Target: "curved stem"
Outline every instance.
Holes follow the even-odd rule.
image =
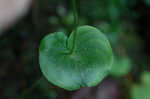
[[[76,35],[78,24],[78,15],[76,5],[76,0],[72,0],[72,5],[74,18],[74,30],[73,28],[74,31],[73,36],[73,40],[72,44],[73,44],[69,54],[72,54],[74,51],[75,47]]]
[[[74,17],[74,26],[75,24],[74,28],[77,28],[78,24],[78,14],[76,6],[76,0],[72,0],[73,13]]]

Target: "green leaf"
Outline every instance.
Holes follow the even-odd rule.
[[[119,59],[115,58],[110,72],[111,74],[112,75],[117,77],[121,77],[127,74],[131,69],[131,62],[129,58],[127,57],[123,57]]]
[[[132,90],[131,88],[131,93],[132,99],[149,99],[150,97],[150,86],[145,86],[137,85],[133,85]]]
[[[150,72],[146,72],[146,71],[142,73],[141,78],[142,83],[147,84],[145,85],[150,85]]]
[[[113,58],[112,50],[108,40],[107,39],[99,30],[93,27],[89,26],[82,26],[77,28],[76,37],[75,48],[73,53],[72,54],[68,54],[73,45],[72,44],[73,38],[73,34],[76,32],[72,32],[69,38],[63,33],[61,32],[56,32],[52,34],[47,35],[41,42],[39,52],[39,56],[40,66],[41,70],[44,75],[51,83],[67,90],[75,90],[80,88],[86,86],[88,87],[97,85],[108,73],[110,69],[112,64]]]
[[[150,97],[150,72],[143,72],[141,76],[141,80],[143,82],[140,84],[134,84],[131,89],[131,93],[132,99],[149,99]]]

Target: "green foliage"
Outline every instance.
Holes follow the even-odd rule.
[[[62,32],[58,32],[51,34],[47,35],[41,42],[39,51],[39,55],[40,67],[45,77],[53,84],[65,89],[70,90],[75,90],[85,86],[89,86],[88,87],[97,85],[108,73],[111,67],[113,59],[112,49],[111,48],[109,42],[103,33],[102,33],[97,29],[93,27],[89,26],[82,26],[77,28],[76,37],[75,48],[73,53],[72,54],[68,54],[70,51],[73,45],[73,37],[75,32],[72,32],[69,38],[63,33]]]
[[[117,23],[111,23],[105,22],[101,22],[100,26],[99,24],[98,27],[101,31],[102,29],[102,33],[103,31],[107,36],[111,43],[111,44],[115,46],[117,44],[121,33],[120,34],[121,29],[121,25]]]
[[[145,4],[146,4],[150,6],[150,0],[143,0]]]
[[[141,78],[142,84],[135,84],[132,86],[131,93],[132,99],[149,99],[150,95],[149,91],[150,93],[150,72],[143,72],[141,76]]]
[[[132,95],[132,99],[149,99],[150,95],[149,93],[150,91],[150,86],[146,86],[134,85],[131,93]]]
[[[123,57],[118,59],[116,58],[115,57],[111,70],[111,75],[118,77],[121,77],[125,75],[130,71],[131,67],[131,62],[129,58],[127,57]]]
[[[145,85],[150,85],[150,72],[143,72],[141,76],[141,79],[142,83],[147,84]]]
[[[126,4],[127,2],[127,0],[86,0],[86,2],[82,2],[80,7],[81,9],[81,14],[88,17],[89,19],[94,20],[107,19],[105,20],[115,21],[119,20],[121,15],[126,11],[128,10],[128,8]],[[85,5],[87,6],[82,6]]]
[[[69,26],[73,25],[74,21],[74,18],[73,13],[70,13],[64,17],[63,18],[63,22],[64,24]]]
[[[62,18],[62,22],[65,26],[69,27],[73,26],[74,22],[74,18],[73,13],[69,12],[71,13],[67,14],[63,17]],[[80,17],[79,21],[80,19],[79,24],[80,25],[82,25],[86,24],[86,20]]]

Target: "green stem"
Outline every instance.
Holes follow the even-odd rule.
[[[76,6],[76,0],[72,0],[73,13],[74,17],[74,23],[75,27],[73,28],[77,28],[78,24],[78,14]]]
[[[73,42],[72,43],[73,45],[71,49],[69,54],[72,54],[74,51],[75,47],[76,35],[78,24],[78,15],[76,5],[76,0],[72,0],[73,13],[74,17],[74,27],[73,31],[74,29],[73,38]]]

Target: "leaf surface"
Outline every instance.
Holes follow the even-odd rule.
[[[75,46],[74,52],[72,54],[68,54],[73,45],[72,46],[73,38],[73,34],[76,32],[72,32],[69,38],[63,33],[61,32],[56,32],[52,34],[47,35],[41,42],[39,52],[39,56],[40,66],[41,70],[44,75],[51,83],[67,90],[75,90],[85,86],[89,86],[88,87],[97,85],[108,73],[110,69],[112,64],[113,58],[112,50],[108,40],[107,39],[103,33],[102,33],[97,29],[93,27],[89,26],[81,26],[77,28]]]

